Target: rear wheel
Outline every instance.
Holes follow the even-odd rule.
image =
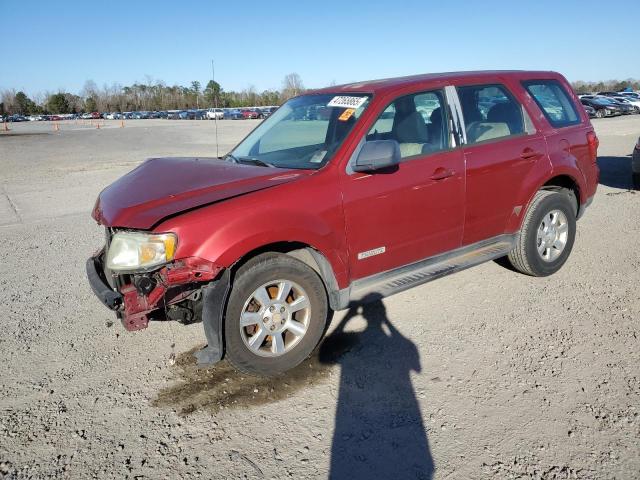
[[[576,225],[575,214],[575,205],[573,194],[567,191],[553,191],[541,190],[536,193],[526,213],[518,242],[515,248],[508,254],[508,260],[515,269],[523,273],[534,276],[545,276],[553,274],[564,265],[572,249],[575,238]]]
[[[632,173],[632,183],[634,188],[636,189],[640,189],[640,173],[634,173],[636,172]]]
[[[226,357],[235,368],[247,374],[266,376],[278,375],[296,366],[309,356],[320,341],[326,326],[328,310],[327,297],[323,282],[315,271],[299,260],[284,254],[268,253],[254,258],[238,270],[230,295],[225,318]]]

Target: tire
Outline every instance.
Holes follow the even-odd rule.
[[[596,111],[596,117],[599,118],[603,118],[605,115],[604,111],[601,109]]]
[[[632,185],[634,189],[640,190],[640,173],[634,173],[636,172],[632,173]]]
[[[328,306],[327,295],[323,282],[316,272],[300,260],[284,254],[268,253],[253,258],[239,269],[233,282],[226,310],[225,323],[226,358],[233,367],[246,374],[267,377],[279,375],[296,366],[309,357],[323,336],[328,318]],[[284,291],[284,303],[276,297]],[[246,326],[241,327],[241,317]],[[287,290],[287,281],[292,290]],[[308,300],[300,302],[303,297]],[[252,323],[246,324],[247,319]],[[262,291],[262,295],[255,294]]]
[[[507,256],[509,263],[518,271],[525,274],[538,277],[548,276],[556,272],[564,265],[570,254],[575,240],[576,224],[576,202],[572,192],[565,190],[556,191],[540,190],[535,195],[524,218],[519,238],[515,247]]]

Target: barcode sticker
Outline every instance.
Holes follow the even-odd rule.
[[[328,107],[351,108],[356,109],[366,102],[367,97],[361,96],[335,96],[327,105]]]

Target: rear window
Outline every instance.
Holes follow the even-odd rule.
[[[546,118],[553,127],[559,128],[579,124],[581,119],[572,101],[564,88],[558,81],[552,80],[535,80],[522,83],[543,112]]]

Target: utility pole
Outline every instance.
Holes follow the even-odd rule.
[[[217,111],[217,93],[215,89],[215,77],[214,62],[212,58],[211,62],[212,72],[212,82],[214,102],[214,110],[213,115],[214,113],[215,136],[216,152],[216,157],[219,158],[218,139],[217,116],[218,118]]]

